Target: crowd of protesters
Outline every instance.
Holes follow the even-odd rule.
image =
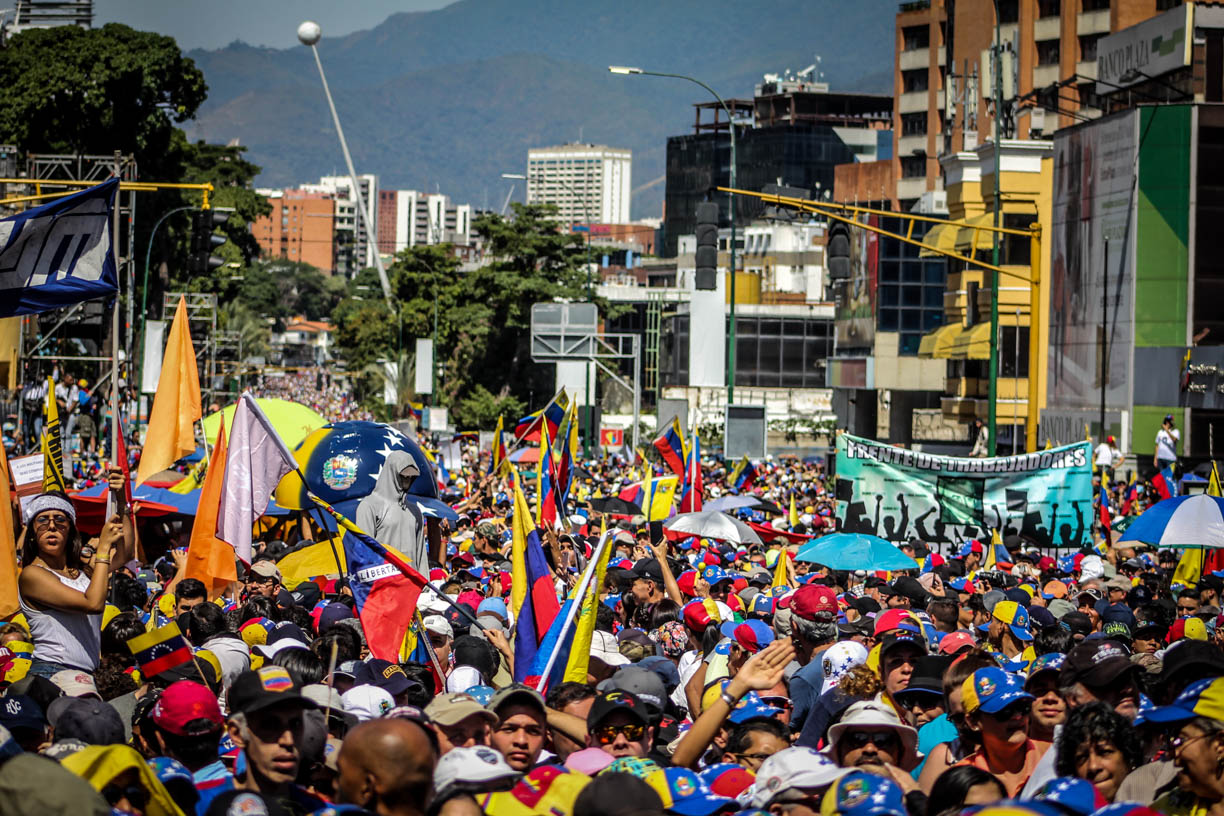
[[[831,531],[836,523],[830,484],[821,466],[794,461],[759,464],[757,481],[740,491],[791,513],[744,509],[762,522],[760,545],[668,536],[641,516],[601,517],[589,503],[616,493],[643,470],[614,457],[582,463],[565,532],[546,531],[544,549],[558,598],[565,597],[592,557],[606,523],[613,551],[599,597],[586,677],[545,687],[515,682],[511,485],[471,455],[445,486],[459,521],[430,525],[431,554],[417,610],[436,663],[373,659],[345,575],[290,576],[280,567],[317,532],[303,521],[290,541],[266,532],[236,583],[215,594],[186,573],[185,535],[138,538],[129,515],[111,517],[95,538],[80,534],[72,497],[48,492],[24,504],[16,527],[21,609],[0,627],[0,814],[527,814],[676,814],[755,813],[866,816],[931,816],[970,812],[1075,816],[1154,813],[1195,816],[1224,812],[1224,575],[1207,572],[1186,586],[1172,581],[1179,553],[1086,545],[1082,551],[1041,552],[1017,537],[988,559],[989,542],[970,540],[941,553],[916,540],[898,543],[914,570],[843,572],[793,558],[795,537]],[[322,410],[332,408],[329,388],[297,378],[274,393],[299,400],[309,390]],[[724,463],[704,462],[707,497],[734,492]],[[104,473],[121,504],[124,476]],[[162,637],[174,623],[182,638]]]

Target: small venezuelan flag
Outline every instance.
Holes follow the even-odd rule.
[[[176,622],[171,622],[154,630],[130,639],[127,643],[141,673],[146,677],[151,677],[192,660],[192,653]]]

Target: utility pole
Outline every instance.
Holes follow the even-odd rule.
[[[1002,153],[1001,138],[1002,94],[1002,57],[1001,20],[998,0],[994,0],[996,21],[994,46],[992,52],[994,99],[993,135],[994,139],[994,226],[992,252],[992,263],[995,268],[991,274],[990,343],[988,409],[988,456],[996,456],[997,434],[998,360],[999,320],[999,292],[1000,278],[998,270],[1000,255],[1001,198],[1000,185]],[[1030,342],[1034,342],[1037,327],[1033,325],[1030,329]],[[1028,405],[1028,411],[1036,410],[1036,405]],[[1029,377],[1036,376],[1036,371],[1029,371]]]

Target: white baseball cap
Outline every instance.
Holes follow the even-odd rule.
[[[1083,581],[1102,578],[1104,574],[1104,566],[1101,557],[1097,555],[1088,555],[1081,560],[1080,567],[1080,581]]]
[[[810,748],[804,747],[790,747],[777,752],[766,759],[760,767],[753,786],[741,798],[741,804],[750,790],[752,807],[766,808],[776,799],[791,790],[810,790],[826,787],[853,769],[839,767],[828,757]]]
[[[451,639],[455,638],[453,628],[444,616],[435,614],[424,617],[423,622],[425,629],[429,632],[436,634],[443,635]]]
[[[302,696],[312,701],[321,708],[325,708],[337,712],[344,712],[344,703],[339,692],[334,688],[321,683],[304,685],[301,690]]]
[[[867,663],[868,651],[862,644],[854,641],[839,641],[831,646],[817,657],[821,660],[825,678],[821,693],[826,693],[835,687],[853,667]]]
[[[504,780],[517,779],[521,774],[510,767],[501,753],[487,746],[479,746],[453,748],[440,758],[434,772],[433,780],[435,792],[442,795],[450,788],[457,785],[477,787]]]
[[[386,690],[376,686],[365,684],[353,687],[342,695],[341,699],[345,712],[352,714],[360,721],[380,718],[394,707],[393,697]]]
[[[475,667],[465,665],[455,666],[448,676],[446,682],[446,692],[465,692],[471,687],[484,684],[484,681],[480,673]]]
[[[101,699],[92,676],[85,672],[74,669],[67,669],[55,673],[50,679],[53,684],[60,688],[66,697],[85,697],[90,696]]]
[[[608,666],[617,666],[628,665],[631,661],[619,652],[617,640],[613,634],[596,629],[592,634],[590,657],[599,659]]]

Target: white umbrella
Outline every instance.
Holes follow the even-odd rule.
[[[709,501],[704,503],[704,509],[725,512],[740,508],[752,507],[758,504],[760,500],[756,496],[733,495],[727,495]]]
[[[756,532],[743,522],[719,511],[708,510],[699,512],[679,514],[663,524],[665,528],[672,531],[705,538],[710,538],[738,544],[763,543]]]

